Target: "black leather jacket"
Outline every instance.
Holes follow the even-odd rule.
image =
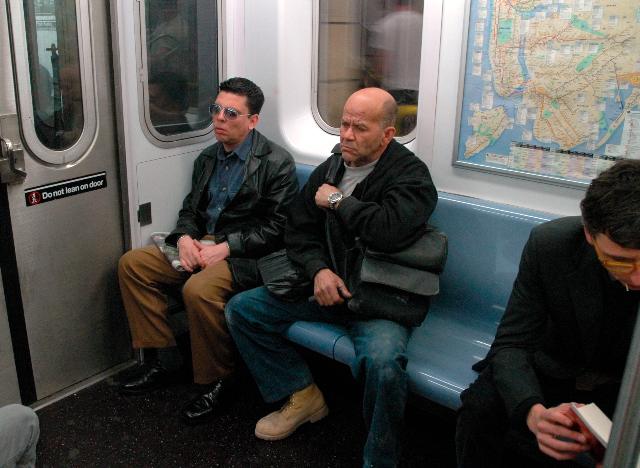
[[[371,173],[357,185],[351,196],[344,198],[335,212],[336,216],[345,229],[345,239],[349,237],[351,244],[356,236],[365,245],[384,252],[399,251],[415,242],[425,230],[426,222],[436,206],[438,196],[427,167],[420,159],[397,141],[392,140]],[[320,269],[331,268],[332,263],[328,250],[325,226],[327,211],[316,206],[315,194],[319,187],[327,181],[328,170],[334,160],[342,157],[340,146],[336,145],[333,150],[333,155],[314,170],[304,188],[291,205],[285,235],[287,252],[292,261],[304,268],[311,280]],[[345,173],[342,164],[337,179],[332,185],[337,185]]]
[[[291,202],[298,191],[295,163],[292,157],[285,149],[270,141],[257,131],[253,129],[253,141],[244,169],[245,171],[243,181],[238,191],[228,205],[220,214],[213,234],[217,242],[228,242],[231,254],[228,260],[237,286],[253,286],[256,274],[255,259],[282,248],[287,205]],[[167,243],[174,244],[181,235],[186,234],[196,239],[206,236],[207,207],[209,203],[208,183],[215,169],[219,142],[203,150],[194,163],[191,192],[185,197],[175,230],[167,237]]]

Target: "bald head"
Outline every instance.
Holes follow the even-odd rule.
[[[350,104],[358,106],[363,112],[367,112],[372,119],[379,121],[382,127],[394,126],[397,113],[397,104],[393,96],[383,89],[374,87],[370,87],[361,89],[355,92],[350,96],[345,104],[345,108]]]
[[[379,88],[364,88],[353,93],[347,100],[344,107],[340,132],[340,139],[343,158],[348,166],[361,166],[377,160],[382,154],[395,134],[394,124],[397,108],[394,98],[387,92]]]

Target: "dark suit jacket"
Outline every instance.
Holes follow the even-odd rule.
[[[571,379],[580,374],[590,363],[596,349],[600,324],[605,320],[603,298],[605,281],[609,280],[593,249],[586,241],[580,217],[568,217],[545,223],[533,229],[523,252],[519,270],[508,305],[487,358],[477,366],[480,370],[490,362],[496,387],[505,403],[508,417],[520,419],[534,403],[545,403],[537,373],[557,379]]]

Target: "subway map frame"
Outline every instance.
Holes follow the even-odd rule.
[[[583,186],[620,158],[640,159],[640,4],[635,0],[467,0],[464,49],[461,73],[454,165],[574,186]]]

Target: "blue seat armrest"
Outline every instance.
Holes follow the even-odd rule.
[[[344,334],[336,343],[334,349],[334,359],[346,365],[351,366],[355,359],[355,352],[352,340],[348,334]]]
[[[334,348],[338,340],[346,334],[344,327],[335,324],[315,322],[299,321],[291,325],[286,332],[285,335],[288,339],[298,344],[321,354],[334,360]]]

